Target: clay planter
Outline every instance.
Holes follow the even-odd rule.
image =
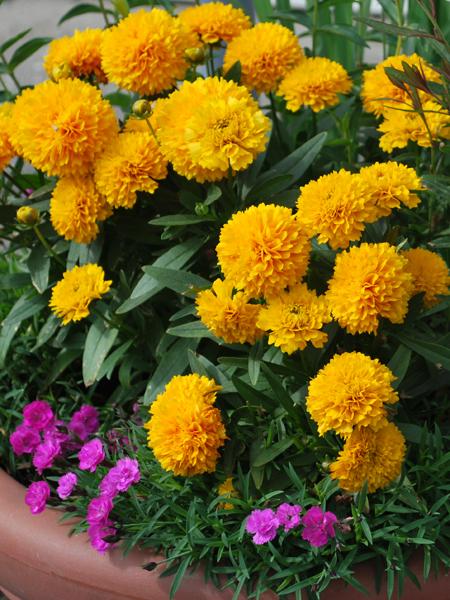
[[[25,488],[0,469],[0,588],[10,600],[168,600],[171,578],[158,578],[160,567],[151,572],[141,569],[142,564],[159,559],[148,552],[134,551],[124,559],[119,549],[101,555],[92,549],[85,534],[68,537],[71,525],[58,523],[61,513],[54,510],[47,510],[36,516],[31,515],[24,501]],[[200,569],[192,575],[187,574],[175,600],[230,600],[233,594],[231,590],[221,592],[210,583],[205,583]],[[439,579],[430,578],[419,591],[409,580],[405,580],[404,600],[422,600],[429,597],[435,600],[450,600],[450,578],[443,575]],[[321,600],[362,600],[368,598],[338,580],[322,595]],[[386,600],[385,584],[380,595],[375,595],[373,570],[369,564],[359,566],[355,575],[372,593],[369,600]],[[421,581],[421,562],[419,557],[409,565]],[[274,600],[275,595],[267,592],[262,600]]]

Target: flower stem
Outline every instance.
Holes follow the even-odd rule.
[[[150,130],[150,131],[158,145],[160,145],[158,140],[154,129],[148,117],[146,117],[145,120]]]
[[[401,0],[396,0],[397,12],[397,16],[398,26],[403,26],[403,1]],[[397,39],[396,50],[395,54],[398,55],[400,54],[402,49],[403,39],[401,35],[399,35]]]
[[[39,225],[35,225],[34,224],[33,229],[36,235],[39,240],[49,253],[49,254],[53,256],[58,263],[65,268],[65,264],[63,260],[56,254],[40,230],[38,226]]]
[[[280,143],[282,143],[282,139],[280,129],[277,113],[275,105],[275,101],[274,97],[273,92],[269,92],[270,104],[271,108],[272,118],[277,136]]]
[[[105,8],[104,1],[105,0],[99,0],[99,5],[103,15],[105,22],[106,26],[109,27],[110,25],[110,24],[107,13]]]

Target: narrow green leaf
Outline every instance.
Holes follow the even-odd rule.
[[[26,42],[22,45],[17,48],[9,61],[8,66],[11,71],[14,71],[14,69],[32,55],[43,46],[47,44],[53,40],[49,37],[42,37],[40,38],[34,38]]]
[[[46,379],[45,384],[46,387],[53,383],[66,368],[77,359],[78,359],[81,353],[81,349],[71,349],[63,348],[52,363],[50,371]]]
[[[29,285],[30,281],[30,275],[27,273],[14,273],[10,274],[2,274],[0,277],[0,290],[5,290],[21,288]]]
[[[0,368],[4,368],[7,355],[10,345],[12,341],[20,326],[20,322],[16,322],[11,325],[7,325],[3,324],[0,333]]]
[[[342,37],[351,41],[356,44],[364,47],[368,47],[367,42],[357,34],[353,27],[344,25],[331,24],[329,25],[323,25],[316,30],[317,32]]]
[[[196,338],[198,339],[206,337],[211,339],[218,340],[215,337],[201,321],[195,321],[172,327],[167,329],[167,333],[173,336],[187,338]]]
[[[32,249],[27,261],[27,264],[33,285],[37,291],[41,294],[47,289],[49,280],[50,259],[45,248],[40,243]]]
[[[29,28],[21,32],[10,38],[0,46],[0,53],[4,53],[12,46],[17,42],[28,34],[28,33],[33,29]]]
[[[411,37],[415,37],[432,38],[433,37],[430,33],[417,29],[410,27],[403,27],[396,25],[383,22],[372,18],[358,17],[354,17],[356,21],[360,21],[365,23],[377,31],[387,34],[395,36]]]
[[[36,342],[32,350],[35,351],[40,347],[45,344],[60,327],[60,320],[53,314],[51,314],[41,329],[37,337]]]
[[[211,284],[208,280],[187,271],[153,266],[147,266],[142,268],[145,273],[156,280],[162,288],[168,288],[178,293],[194,298],[201,289],[209,288]]]
[[[14,305],[3,323],[6,327],[14,324],[19,323],[25,319],[29,318],[41,311],[47,304],[47,297],[34,295],[34,296],[27,294],[21,296]]]
[[[99,380],[106,376],[109,380],[115,367],[121,358],[125,355],[127,351],[133,343],[133,340],[129,340],[118,347],[103,363],[99,371],[97,378]]]
[[[388,365],[389,369],[392,371],[396,378],[392,385],[396,389],[398,388],[405,376],[407,372],[410,363],[411,355],[411,349],[401,344],[397,349],[393,356]]]
[[[417,336],[413,338],[403,333],[395,333],[394,337],[406,346],[433,364],[440,365],[446,370],[450,370],[450,348],[424,339]]]
[[[175,214],[156,218],[148,222],[152,225],[165,226],[182,226],[195,224],[210,221],[215,221],[215,218],[211,217],[194,215]]]
[[[84,384],[88,387],[94,383],[98,377],[99,372],[104,361],[109,351],[113,345],[119,332],[118,329],[112,328],[107,325],[102,318],[98,317],[92,324],[87,335],[84,348],[82,363],[82,371]]]
[[[59,20],[58,25],[60,25],[64,22],[72,18],[83,14],[92,13],[103,13],[99,6],[94,5],[85,3],[73,7],[64,14]],[[114,13],[108,9],[106,13],[113,15]]]
[[[261,467],[270,462],[285,451],[293,445],[294,439],[292,438],[286,438],[268,447],[263,449],[256,454],[252,461],[252,467]]]
[[[237,83],[238,84],[240,84],[242,72],[242,69],[240,61],[236,61],[226,73],[225,72],[224,78],[228,81],[233,81]]]
[[[191,557],[187,557],[182,561],[181,561],[180,565],[173,579],[170,591],[169,598],[171,600],[173,600],[181,584],[183,578],[188,567],[190,563]]]
[[[273,373],[266,363],[262,363],[261,367],[264,375],[267,379],[274,393],[276,398],[290,416],[296,419],[298,418],[297,411],[289,394],[285,389],[279,378]]]

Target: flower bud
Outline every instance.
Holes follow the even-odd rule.
[[[117,12],[123,17],[127,17],[130,11],[130,9],[129,4],[127,0],[112,0],[112,3]]]
[[[22,206],[17,210],[16,217],[19,223],[31,226],[35,225],[39,222],[40,216],[39,218],[39,213],[34,207],[28,206]]]
[[[199,64],[204,62],[205,58],[205,51],[203,47],[198,48],[192,47],[194,48],[189,48],[185,50],[185,55],[186,59],[190,61],[193,64]]]
[[[321,466],[324,471],[328,471],[330,465],[330,461],[323,461],[321,464]]]
[[[152,110],[150,102],[144,99],[140,99],[142,100],[138,100],[133,104],[132,111],[135,115],[139,117],[144,118],[148,117],[151,113]]]
[[[195,214],[199,216],[204,216],[208,215],[209,211],[209,207],[204,204],[200,202],[199,202],[195,204]]]
[[[52,72],[51,76],[53,81],[57,82],[62,79],[68,79],[73,77],[73,73],[71,67],[66,63],[62,63],[61,65],[56,65],[52,68]]]

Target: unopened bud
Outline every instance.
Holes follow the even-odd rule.
[[[204,216],[208,215],[209,211],[209,207],[204,204],[200,202],[199,202],[195,204],[195,214],[199,216]]]
[[[136,101],[133,105],[132,110],[135,115],[139,117],[144,118],[148,117],[151,113],[152,110],[150,102],[144,99],[143,99]]]
[[[325,471],[327,471],[329,469],[330,463],[329,461],[323,461],[321,464],[322,469]]]
[[[206,56],[205,51],[203,47],[199,47],[199,48],[192,47],[185,50],[185,57],[193,64],[200,64],[204,62]]]
[[[28,206],[22,206],[17,210],[16,217],[19,223],[32,226],[37,224],[39,221],[39,213],[34,207]]]
[[[127,0],[112,0],[112,3],[114,7],[117,11],[122,17],[127,17],[130,11],[130,9],[129,4]]]
[[[66,63],[62,63],[62,64],[54,66],[51,74],[53,81],[58,82],[59,80],[73,78],[73,72],[70,66]]]

